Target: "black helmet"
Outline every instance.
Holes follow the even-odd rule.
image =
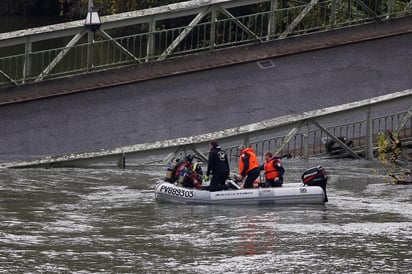
[[[185,159],[186,159],[187,162],[192,163],[194,157],[192,156],[194,155],[188,154]]]

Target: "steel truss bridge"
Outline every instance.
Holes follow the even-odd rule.
[[[278,154],[291,154],[295,157],[307,159],[311,156],[325,154],[325,149],[321,142],[323,138],[333,140],[343,148],[349,156],[358,159],[363,156],[367,159],[373,159],[373,153],[377,145],[377,135],[388,130],[395,132],[404,143],[412,143],[412,88],[403,91],[363,100],[317,110],[278,117],[260,122],[201,135],[180,138],[133,145],[95,152],[74,154],[45,158],[31,161],[0,164],[0,167],[16,168],[37,167],[83,167],[91,165],[110,165],[114,163],[122,167],[126,167],[126,162],[141,164],[160,162],[166,163],[179,154],[184,155],[188,153],[196,154],[200,159],[207,160],[208,143],[213,139],[217,138],[229,155],[231,160],[237,159],[239,154],[238,147],[241,143],[253,147],[261,158],[266,151],[272,151]],[[353,145],[349,147],[338,138],[342,135],[353,140]],[[336,125],[336,119],[345,119],[346,116],[349,120],[346,124]],[[352,117],[363,117],[363,119],[354,121]],[[390,110],[397,111],[388,114]],[[286,134],[278,135],[280,131]],[[401,104],[405,106],[400,110]],[[382,109],[386,113],[382,115]]]
[[[94,32],[86,28],[83,20],[0,34],[0,86],[17,85],[49,79],[107,69],[120,66],[158,61],[195,52],[216,50],[237,45],[255,44],[295,36],[358,25],[368,22],[388,20],[392,18],[410,16],[412,12],[412,0],[305,0],[301,1],[275,0],[196,0],[102,17],[100,29]]]

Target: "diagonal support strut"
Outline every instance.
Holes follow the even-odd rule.
[[[359,4],[365,11],[375,18],[378,18],[378,16],[376,12],[374,11],[366,4],[361,0],[355,0],[355,2]]]
[[[229,18],[233,20],[239,27],[250,35],[254,37],[257,40],[261,42],[263,42],[264,41],[260,38],[252,31],[234,16],[228,11],[225,9],[221,7],[219,7],[219,10],[225,15]]]
[[[209,7],[199,13],[189,24],[176,38],[169,46],[160,56],[157,60],[163,60],[173,52],[174,50],[184,39],[193,29],[210,11]]]
[[[406,114],[401,121],[396,129],[396,131],[395,131],[398,135],[399,137],[399,133],[401,129],[405,127],[408,121],[412,116],[412,105],[408,110]]]
[[[293,21],[279,37],[281,39],[285,38],[295,30],[295,29],[298,25],[313,8],[319,1],[320,0],[311,0],[311,1],[308,5],[307,4],[303,10]]]
[[[278,146],[274,152],[274,154],[279,154],[281,151],[289,142],[297,133],[301,127],[305,124],[306,120],[302,121],[295,127],[293,128],[292,129],[283,139],[282,142],[279,147]]]
[[[189,147],[194,151],[192,152],[195,152],[198,157],[199,158],[203,161],[207,163],[208,161],[208,157],[202,152],[193,144]]]
[[[114,43],[114,45],[127,55],[136,61],[136,62],[141,63],[142,63],[136,56],[127,49],[124,47],[118,42],[111,37],[108,33],[103,30],[99,30],[100,33],[105,37]]]
[[[82,38],[85,32],[84,29],[82,32],[75,35],[72,39],[59,53],[50,63],[36,79],[35,82],[37,82],[43,80],[45,76],[47,76],[53,69],[64,57],[77,42]]]
[[[337,143],[353,157],[356,159],[360,159],[360,157],[350,148],[335,136],[327,129],[320,124],[315,120],[312,120],[313,123],[323,131],[332,139]]]
[[[1,70],[0,71],[0,75],[1,75],[7,79],[9,81],[15,85],[18,85],[18,83],[8,75],[4,72]]]

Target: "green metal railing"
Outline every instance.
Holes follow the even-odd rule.
[[[85,29],[81,22],[73,22],[76,27],[72,31],[61,29],[61,34],[53,34],[53,41],[49,37],[54,27],[37,34],[26,33],[24,37],[13,37],[17,42],[13,43],[7,34],[0,34],[0,49],[3,53],[0,58],[0,85],[11,84],[18,84],[99,70],[136,63],[149,62],[200,51],[211,50],[238,45],[256,43],[321,31],[357,25],[367,22],[412,15],[412,0],[322,0],[300,1],[272,0],[244,0],[240,1],[220,0],[212,0],[202,5],[195,1],[186,2],[185,10],[177,8],[166,15],[159,13],[159,20],[155,15],[147,16],[143,14],[154,14],[147,10],[135,15],[137,20],[123,23],[128,14],[116,18],[106,17],[99,32],[93,33]],[[21,53],[2,57],[7,50],[12,48],[14,52],[20,49]],[[67,41],[74,33],[76,34],[68,44]]]
[[[304,151],[305,143],[308,143],[308,156],[329,156],[325,144],[332,140],[322,129],[317,128],[315,129],[310,129],[307,133],[303,132],[298,132],[279,152],[280,155],[288,155],[294,158],[304,158],[305,153]],[[412,140],[412,118],[408,111],[405,111],[377,117],[372,119],[373,146],[377,148],[377,135],[386,131],[397,132],[398,136],[401,140],[411,142]],[[335,137],[344,137],[353,142],[351,148],[355,151],[361,152],[366,150],[366,145],[365,136],[367,136],[367,120],[356,121],[327,128]],[[263,156],[266,151],[275,151],[282,143],[286,136],[279,136],[255,139],[250,139],[250,145],[255,151],[263,160]],[[239,154],[238,146],[228,147],[227,152],[231,161],[237,161]]]

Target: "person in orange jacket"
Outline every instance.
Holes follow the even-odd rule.
[[[254,182],[258,177],[260,174],[260,172],[258,160],[256,155],[254,152],[253,148],[247,148],[243,145],[239,147],[240,152],[239,167],[239,180],[243,180],[246,176],[246,179],[242,187],[243,188],[253,188],[254,186]]]
[[[281,166],[280,158],[278,155],[274,155],[270,152],[266,152],[264,155],[265,159],[265,163],[264,164],[260,166],[260,170],[264,170],[265,172],[265,182],[264,187],[281,187],[283,183],[283,175],[285,171],[282,165]]]

